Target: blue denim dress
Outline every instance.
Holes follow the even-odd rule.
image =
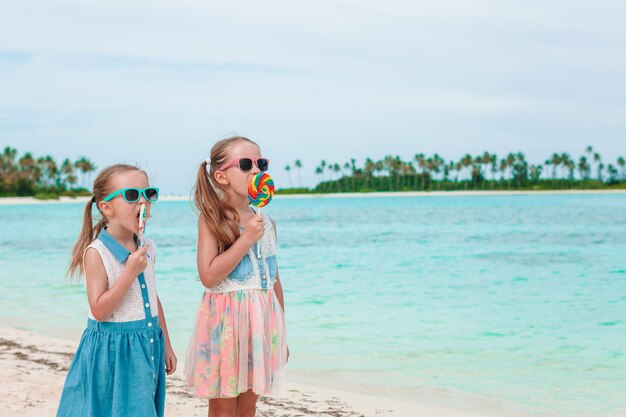
[[[160,417],[164,415],[165,387],[164,337],[159,324],[158,316],[152,317],[147,285],[143,272],[137,277],[143,305],[145,319],[119,322],[99,322],[90,318],[68,372],[56,417]],[[130,253],[104,230],[98,238],[120,264],[124,263]]]

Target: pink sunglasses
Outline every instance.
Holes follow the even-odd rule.
[[[265,158],[238,158],[230,161],[226,163],[219,168],[219,171],[222,171],[234,165],[238,165],[241,170],[245,172],[251,170],[253,166],[253,162],[258,167],[260,171],[267,171],[269,164],[269,159]]]

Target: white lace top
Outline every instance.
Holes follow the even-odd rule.
[[[257,289],[272,289],[277,276],[276,249],[276,234],[270,217],[264,213],[262,213],[265,225],[265,229],[264,234],[260,240],[248,250],[248,252],[227,278],[212,288],[207,288],[206,291],[212,293],[219,293],[231,291]],[[257,246],[260,246],[260,257]]]
[[[108,322],[124,322],[142,320],[146,318],[145,307],[149,307],[153,318],[159,315],[157,299],[156,283],[154,273],[155,249],[155,243],[150,239],[143,237],[144,241],[148,249],[147,253],[148,257],[148,265],[146,269],[143,273],[148,292],[149,306],[144,306],[139,280],[135,279],[127,293],[113,313],[104,321]],[[110,246],[116,244],[120,247],[113,247],[109,248],[102,240],[96,238],[88,247],[97,250],[103,262],[108,278],[108,286],[110,289],[119,278],[124,271],[127,255],[123,262],[120,262],[122,249],[123,247],[118,242],[107,240]],[[89,318],[94,319],[93,314],[89,310]]]

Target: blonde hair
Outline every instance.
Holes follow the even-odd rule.
[[[218,141],[212,148],[210,154],[210,166],[205,160],[200,164],[197,174],[194,195],[194,201],[201,217],[206,223],[218,242],[218,251],[222,252],[228,249],[240,236],[239,223],[239,216],[234,208],[230,205],[225,197],[224,191],[214,178],[215,172],[230,158],[229,149],[233,143],[240,141],[246,141],[259,147],[255,142],[247,138],[239,136],[234,136]]]
[[[119,173],[131,171],[139,171],[144,173],[147,179],[147,173],[136,166],[124,164],[116,164],[103,169],[97,176],[94,182],[93,189],[93,196],[86,204],[84,211],[82,228],[77,241],[74,246],[72,252],[70,265],[66,275],[72,277],[78,274],[78,277],[82,276],[84,272],[83,258],[86,250],[89,245],[98,235],[107,224],[109,222],[101,212],[100,217],[95,225],[93,224],[92,209],[93,204],[99,202],[113,191],[111,185],[113,177]]]

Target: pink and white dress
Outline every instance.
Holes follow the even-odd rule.
[[[192,388],[194,396],[204,398],[232,398],[250,390],[259,395],[276,393],[282,378],[287,356],[287,348],[284,312],[273,289],[277,276],[276,247],[275,231],[270,217],[262,213],[265,224],[265,232],[262,238],[252,247],[226,279],[214,287],[205,289],[197,314],[196,321],[186,355],[185,372],[188,386]],[[260,257],[256,246],[260,244]]]

